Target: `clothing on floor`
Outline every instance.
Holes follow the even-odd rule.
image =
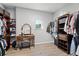
[[[15,48],[16,48],[16,41],[15,39],[12,43],[12,47]]]

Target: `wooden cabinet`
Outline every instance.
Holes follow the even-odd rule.
[[[70,48],[72,37],[73,36],[68,34],[64,31],[64,27],[66,18],[70,16],[70,14],[66,14],[58,18],[58,47],[61,48],[61,49],[69,54],[70,52]]]
[[[17,43],[21,43],[20,42],[28,40],[30,42],[30,46],[35,46],[35,36],[32,34],[28,34],[30,35],[23,35],[25,36],[18,35],[20,36],[16,36],[17,42]]]

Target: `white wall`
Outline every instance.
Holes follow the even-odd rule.
[[[12,19],[16,19],[16,8],[11,8],[7,7],[9,8],[3,6],[1,3],[0,6],[3,10],[4,9],[10,13],[11,20]]]
[[[6,8],[6,9],[10,14],[10,18],[12,19],[16,19],[16,9],[14,8]]]
[[[2,9],[5,9],[3,5],[1,3],[0,6]]]
[[[43,43],[52,42],[53,40],[53,39],[50,34],[49,34],[46,32],[47,26],[50,21],[52,21],[52,14],[38,11],[30,10],[28,9],[16,8],[16,33],[18,36],[21,32],[21,26],[25,23],[26,23],[30,24],[32,28],[32,32],[35,36],[35,42],[36,44]],[[38,18],[42,23],[42,29],[38,30],[35,29],[35,22]]]
[[[69,4],[65,6],[59,10],[56,11],[53,16],[53,20],[55,20],[57,17],[62,15],[66,13],[73,13],[77,11],[79,11],[79,3],[72,3],[70,4]]]

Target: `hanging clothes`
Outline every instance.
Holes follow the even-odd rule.
[[[76,55],[77,50],[79,43],[79,36],[76,36],[72,38],[71,49],[71,55]]]
[[[46,31],[51,34],[53,33],[52,28],[53,30],[53,22],[50,22],[47,27],[47,30]]]
[[[5,55],[5,51],[3,42],[0,40],[0,46],[1,52],[0,50],[0,55],[3,56]]]
[[[79,43],[79,37],[77,31],[78,33],[77,29],[78,23],[77,19],[78,21],[79,15],[78,13],[75,13],[72,18],[71,21],[71,25],[70,23],[71,27],[71,34],[73,34],[75,33],[76,35],[75,36],[73,35],[74,37],[74,43],[76,44],[72,45],[73,41],[71,44],[71,46],[75,46],[75,48],[70,48],[74,50],[73,51],[74,53],[72,54],[76,55],[76,53]],[[76,22],[77,22],[77,23],[76,24]]]
[[[72,34],[73,36],[74,30],[74,19],[75,21],[74,17],[74,15],[71,19],[70,24],[70,29],[69,34]]]
[[[79,44],[77,50],[76,55],[79,55]]]
[[[2,56],[2,50],[0,46],[0,56]]]
[[[74,17],[76,17],[74,25],[74,28],[76,32],[77,36],[76,39],[77,37],[76,42],[76,52],[78,52],[79,40],[79,11],[78,11],[76,16]]]
[[[75,50],[75,40],[73,36],[71,45],[70,50],[70,55],[76,56],[74,55],[76,55]]]
[[[79,12],[76,12],[74,13],[67,18],[66,19],[64,27],[64,31],[68,34],[73,35],[73,36],[70,49],[70,54],[75,56],[76,54],[77,49],[79,44]],[[74,34],[75,34],[75,35],[74,36]]]
[[[78,12],[74,12],[76,13],[73,13],[71,20],[69,24],[70,28],[69,34],[73,35],[74,34],[75,26],[76,25],[74,25],[77,18]]]
[[[2,29],[3,23],[1,19],[0,20],[0,35],[2,35]]]
[[[68,23],[67,25],[68,19],[68,18],[67,16],[64,27],[64,30],[67,34],[68,30],[67,32],[67,27]]]
[[[72,16],[73,15],[69,15],[66,19],[64,27],[64,31],[68,34],[70,34],[71,29],[70,28],[70,23]]]
[[[79,35],[79,13],[78,11],[77,17],[76,21],[75,19],[74,27],[76,30],[77,35]]]
[[[70,28],[71,32],[70,30],[69,34],[73,35],[72,41],[71,44],[71,51],[72,55],[76,56],[76,52],[79,44],[79,36],[77,32],[79,32],[77,30],[77,26],[79,26],[78,23],[78,21],[77,21],[79,17],[79,15],[77,11],[76,13],[74,13],[72,18],[71,19],[70,24]],[[74,45],[73,43],[74,41]],[[76,24],[76,22],[77,22],[77,23]],[[72,47],[73,47],[73,48],[72,49]]]
[[[47,28],[47,32],[50,33],[50,26],[48,24]]]
[[[4,45],[1,39],[0,42],[2,46],[3,49],[4,47]]]
[[[2,56],[2,46],[0,42],[0,56]]]
[[[3,45],[4,43],[3,49],[6,49],[7,45],[7,44],[6,40],[2,39]]]
[[[7,22],[5,18],[3,18],[3,21],[4,27],[7,27],[6,22]]]

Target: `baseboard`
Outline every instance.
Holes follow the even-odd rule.
[[[35,45],[42,44],[53,43],[55,42],[53,41],[48,41],[50,42],[45,42],[35,43]]]

